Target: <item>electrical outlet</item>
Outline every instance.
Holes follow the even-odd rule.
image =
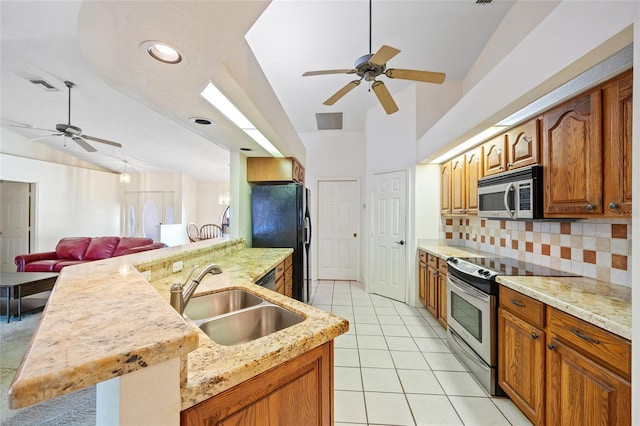
[[[177,261],[173,263],[172,271],[175,273],[177,272],[181,272],[183,269],[183,261]]]

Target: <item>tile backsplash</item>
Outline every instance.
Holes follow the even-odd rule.
[[[510,257],[596,279],[631,287],[631,242],[632,232],[631,219],[599,219],[564,222],[545,222],[491,220],[474,217],[462,218],[443,218],[441,226],[441,238],[453,244]]]

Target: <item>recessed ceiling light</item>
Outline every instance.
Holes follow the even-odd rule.
[[[167,43],[158,41],[144,41],[141,45],[150,56],[158,61],[169,64],[176,64],[182,62],[184,56],[176,48],[172,46]]]
[[[196,124],[203,125],[216,125],[212,121],[206,118],[198,117],[193,117],[189,119],[191,120],[190,121]]]
[[[243,151],[252,151],[252,149],[251,148],[241,147],[240,150]]]

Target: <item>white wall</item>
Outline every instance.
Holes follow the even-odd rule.
[[[415,201],[415,233],[416,245],[418,240],[424,239],[429,240],[439,240],[439,227],[441,214],[440,201],[440,165],[436,164],[419,165],[416,166]]]
[[[229,194],[229,184],[228,180],[223,182],[202,182],[198,184],[198,219],[195,223],[200,227],[204,224],[221,224],[221,217],[227,207],[227,203],[223,205],[219,204],[219,197],[225,193]]]
[[[358,179],[360,183],[360,198],[362,203],[366,202],[365,188],[366,176],[365,158],[366,148],[364,133],[358,132],[325,131],[320,133],[304,133],[300,134],[301,139],[305,145],[308,158],[307,165],[305,169],[305,186],[311,190],[311,214],[313,234],[311,248],[311,280],[316,279],[318,260],[317,256],[318,250],[318,181],[324,178],[331,178]],[[366,209],[360,209],[360,226],[359,235],[364,236],[363,229],[366,217]],[[367,238],[360,238],[360,249],[362,254]],[[364,268],[363,255],[360,260],[361,281]]]

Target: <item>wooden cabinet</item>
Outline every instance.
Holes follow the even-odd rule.
[[[451,162],[449,161],[442,164],[441,169],[441,214],[452,214],[451,199]]]
[[[465,156],[462,155],[451,160],[451,209],[453,214],[464,214],[466,211],[465,176]]]
[[[465,187],[466,195],[465,212],[468,214],[477,215],[478,209],[478,181],[483,175],[482,147],[478,147],[469,151],[465,155]]]
[[[418,295],[422,305],[426,307],[427,275],[427,253],[419,249],[418,276]]]
[[[292,298],[292,289],[293,279],[292,272],[293,274],[292,263],[292,255],[289,255],[286,259],[277,265],[275,269],[275,291],[282,294]]]
[[[604,154],[604,212],[607,217],[631,217],[632,191],[632,104],[633,71],[628,71],[603,86],[603,132]]]
[[[483,151],[482,153],[484,176],[487,176],[506,171],[506,134],[502,134],[497,136],[486,142],[482,145]]]
[[[249,157],[247,160],[247,182],[252,183],[289,182],[304,183],[305,177],[305,170],[298,160],[292,157],[281,158],[267,157]]]
[[[601,103],[600,90],[596,89],[543,113],[543,137],[544,193],[544,217],[583,217],[587,215],[598,215],[603,213],[602,191],[603,175],[602,162]]]
[[[529,419],[535,424],[562,425],[629,425],[631,421],[631,342],[605,330],[500,285],[498,378],[500,386]]]
[[[500,387],[507,393],[514,403],[535,425],[544,423],[545,346],[544,317],[544,305],[530,298],[505,287],[501,286],[499,295],[500,305],[498,317],[499,349],[498,378]]]
[[[276,266],[275,271],[275,291],[279,293],[284,294],[284,281],[285,262],[283,261]]]
[[[539,119],[532,119],[506,132],[506,144],[507,148],[506,163],[506,170],[511,170],[522,167],[538,164],[540,160],[539,151]]]
[[[442,326],[446,329],[447,327],[447,284],[448,266],[445,259],[438,258],[438,296],[437,319]]]
[[[217,425],[304,425],[332,425],[334,421],[333,416],[333,341],[327,343],[246,381],[193,407],[181,412],[181,426]]]
[[[552,308],[548,307],[549,325],[547,359],[547,425],[577,424],[584,425],[631,425],[631,393],[630,374],[631,346],[629,342],[599,328]]]

